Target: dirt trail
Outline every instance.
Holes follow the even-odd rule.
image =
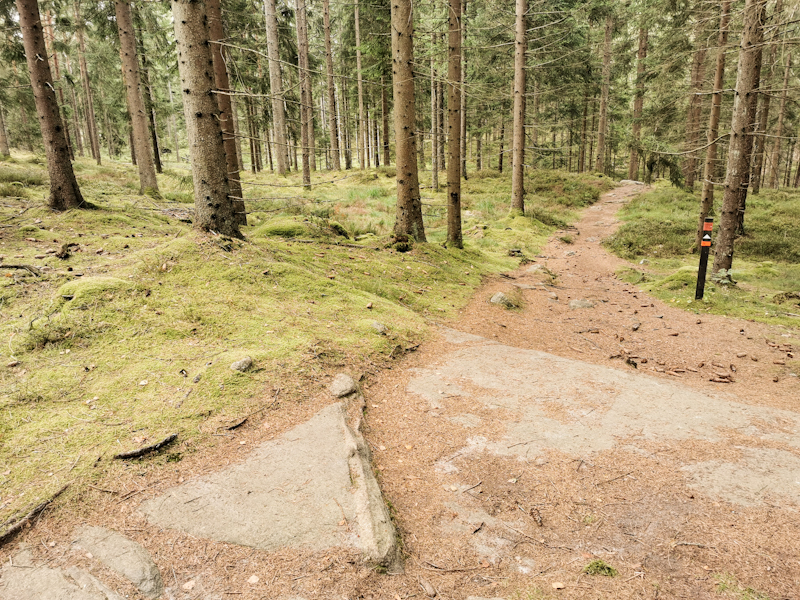
[[[406,578],[426,578],[444,598],[488,597],[651,598],[718,598],[718,586],[753,588],[775,598],[800,598],[800,532],[797,509],[800,504],[800,385],[791,372],[791,353],[785,329],[711,315],[698,316],[652,298],[613,275],[624,262],[606,253],[599,243],[617,227],[616,211],[643,187],[630,184],[604,195],[569,232],[559,232],[532,265],[488,283],[439,340],[423,346],[409,368],[384,377],[367,391],[369,432],[385,495],[393,505],[409,557]],[[523,298],[523,310],[509,312],[487,301],[496,291]],[[590,576],[582,571],[593,560],[602,560],[619,571],[619,577]],[[573,300],[589,300],[591,308],[569,308]],[[710,382],[728,374],[734,383]]]

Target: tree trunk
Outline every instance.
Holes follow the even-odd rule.
[[[158,194],[158,186],[153,159],[148,143],[148,120],[144,105],[137,55],[130,0],[115,0],[116,20],[120,43],[120,55],[126,90],[126,96],[133,129],[133,135],[140,181],[140,194]]]
[[[503,171],[504,153],[505,131],[505,120],[503,116],[501,116],[501,121],[499,137],[498,167],[499,172],[502,173]]]
[[[305,0],[296,0],[296,27],[298,47],[298,62],[300,90],[301,135],[302,155],[302,181],[305,189],[311,189],[310,173],[311,169],[310,161],[311,139],[310,128],[312,127],[311,118],[310,78],[308,56],[307,20]]]
[[[213,93],[215,86],[214,77],[209,68],[213,63],[211,52],[205,2],[201,0],[172,0],[172,11],[178,54],[178,63],[191,161],[195,202],[195,227],[204,231],[211,231],[224,235],[240,237],[237,215],[230,197],[226,158],[220,121],[220,110]]]
[[[771,166],[771,171],[769,183],[769,188],[777,188],[779,174],[780,162],[781,137],[783,134],[783,128],[786,111],[786,106],[788,90],[788,84],[791,67],[791,54],[784,45],[785,61],[785,67],[778,120],[776,128],[772,151]]]
[[[704,67],[707,48],[704,42],[702,47],[697,50],[694,55],[690,77],[691,81],[692,96],[687,110],[686,131],[686,149],[689,153],[686,158],[683,171],[685,186],[688,190],[693,190],[697,171],[697,148],[700,138],[700,121],[702,110],[702,97],[701,93],[705,71]]]
[[[49,9],[46,13],[46,23],[47,35],[45,39],[45,46],[48,52],[48,56],[52,56],[53,62],[53,72],[55,76],[55,82],[58,84],[57,91],[60,109],[62,113],[62,121],[65,127],[64,132],[69,150],[71,160],[74,160],[75,156],[72,144],[68,121],[63,107],[66,105],[63,89],[63,82],[61,76],[58,57],[58,53],[55,49],[55,36],[53,32],[52,21]],[[48,37],[50,42],[48,48]]]
[[[275,0],[264,0],[269,70],[271,104],[276,148],[275,153],[278,171],[280,175],[286,175],[289,152],[286,134],[286,124],[281,74],[277,18]]]
[[[365,169],[367,160],[366,147],[366,139],[364,109],[362,70],[361,42],[360,35],[360,21],[359,0],[355,0],[354,12],[357,70],[358,104],[358,137],[357,141],[358,149],[358,153],[361,170]]]
[[[606,19],[604,43],[602,73],[602,82],[599,117],[598,132],[598,147],[596,165],[596,172],[605,173],[606,151],[606,139],[608,127],[608,120],[607,116],[608,108],[611,65],[611,45],[613,29],[613,18],[609,15]]]
[[[155,108],[155,99],[151,83],[149,66],[144,47],[144,40],[141,28],[137,28],[136,32],[137,36],[137,49],[140,56],[141,54],[141,72],[143,75],[143,97],[145,108],[148,118],[149,130],[153,153],[154,161],[154,165],[157,173],[163,173],[163,168],[161,163],[160,144],[159,146],[157,127]]]
[[[391,163],[389,136],[389,112],[387,95],[383,77],[381,77],[381,91],[382,113],[383,143],[384,165],[388,167]]]
[[[23,42],[37,114],[40,122],[42,136],[47,158],[50,181],[50,195],[47,202],[49,207],[59,211],[86,206],[77,183],[69,156],[69,150],[53,86],[49,62],[40,58],[47,56],[38,4],[36,0],[15,0],[19,16],[19,23],[23,37]]]
[[[447,244],[459,248],[463,247],[461,215],[461,171],[464,166],[463,157],[462,123],[463,109],[462,35],[465,12],[462,0],[449,0],[448,21],[448,69],[447,73],[448,89],[448,165],[447,174],[448,182],[447,221],[448,225]]]
[[[580,148],[578,162],[578,172],[583,173],[586,169],[586,153],[587,131],[587,122],[589,99],[588,90],[584,95],[583,115],[582,120]]]
[[[343,120],[343,133],[342,140],[344,148],[345,169],[349,171],[352,167],[352,157],[351,134],[349,115],[349,107],[347,92],[347,78],[340,78],[340,85],[341,113]]]
[[[5,158],[10,157],[10,149],[8,141],[7,132],[3,113],[4,111],[1,105],[0,107],[0,157]]]
[[[176,162],[180,163],[181,158],[180,157],[178,133],[174,117],[175,110],[173,100],[173,95],[170,81],[167,82],[170,107],[170,116],[169,121],[172,139],[173,139],[175,158]]]
[[[430,70],[431,106],[431,136],[432,146],[431,150],[432,160],[432,170],[431,185],[434,191],[438,191],[439,187],[439,152],[438,119],[439,113],[438,108],[437,75],[435,66],[436,44],[438,36],[437,32],[433,31],[431,35]]]
[[[230,192],[239,225],[247,225],[247,214],[243,196],[237,154],[232,102],[229,93],[231,88],[226,65],[227,50],[221,45],[225,36],[222,19],[221,0],[206,0],[209,33],[212,41],[210,48],[213,62],[214,78],[216,88],[220,93],[215,94],[220,113],[220,122],[223,138]]]
[[[761,92],[761,99],[758,117],[757,134],[754,140],[755,146],[751,178],[752,194],[757,195],[760,191],[763,177],[765,152],[767,143],[766,131],[768,127],[771,98],[771,93]],[[770,52],[768,60],[769,72],[762,77],[760,89],[769,90],[775,75],[775,65],[778,47],[774,39],[770,45]],[[782,0],[777,0],[773,13],[774,24],[772,38],[777,37],[779,21],[782,10]]]
[[[338,133],[334,78],[333,71],[333,62],[330,32],[330,11],[329,0],[323,0],[323,19],[326,62],[327,91],[328,109],[328,124],[330,140],[332,169],[336,171],[341,170],[339,143],[338,140]]]
[[[467,0],[461,0],[461,33],[462,63],[460,78],[460,140],[461,148],[460,152],[461,158],[461,176],[466,180],[468,179],[467,172],[467,154],[466,149],[467,145],[466,124],[467,107],[466,88],[465,84],[467,68],[467,60],[465,48],[466,44]]]
[[[231,97],[231,114],[234,134],[236,155],[237,159],[237,168],[239,172],[244,171],[242,148],[241,142],[242,138],[239,123],[238,108],[237,103],[233,97]]]
[[[705,160],[699,222],[695,240],[694,249],[700,249],[703,233],[703,225],[706,217],[710,214],[714,201],[714,186],[713,181],[716,167],[717,155],[717,143],[725,69],[725,54],[728,40],[731,0],[723,0],[721,6],[721,13],[718,40],[718,51],[715,72],[714,85],[707,137],[708,146]]]
[[[763,37],[763,19],[766,0],[746,0],[744,11],[744,22],[737,74],[736,91],[734,99],[724,194],[719,231],[716,242],[716,248],[713,266],[713,273],[731,269],[734,250],[733,246],[742,184],[749,172],[751,157],[746,145],[748,138],[753,139],[747,132],[754,120],[752,95],[757,94],[756,87],[758,81],[757,60]]]
[[[92,95],[85,55],[86,51],[84,34],[85,22],[81,17],[80,10],[80,0],[76,0],[74,5],[76,20],[76,33],[78,41],[79,67],[86,106],[85,114],[87,126],[87,129],[92,155],[99,166],[101,163],[101,159],[99,137],[95,115]]]
[[[639,148],[640,142],[641,122],[645,89],[644,73],[645,71],[645,61],[647,53],[648,31],[644,28],[640,28],[639,33],[639,45],[637,59],[637,68],[636,93],[634,102],[633,121],[632,129],[633,137],[633,143],[631,148],[628,172],[628,178],[634,180],[638,179]]]
[[[512,164],[512,213],[524,214],[525,205],[524,172],[525,141],[526,73],[525,67],[526,61],[526,26],[527,0],[516,0],[515,52],[514,65],[513,129]]]
[[[394,95],[394,116],[396,149],[397,191],[396,219],[394,233],[396,237],[411,236],[421,243],[426,241],[422,215],[417,166],[415,102],[413,67],[414,62],[412,6],[410,0],[396,0],[391,3],[393,89]]]

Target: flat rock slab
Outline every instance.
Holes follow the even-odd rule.
[[[123,600],[122,596],[112,591],[89,573],[75,567],[70,567],[64,571],[57,569],[34,565],[28,551],[15,556],[12,562],[4,564],[0,572],[0,600]]]
[[[136,542],[116,532],[101,527],[83,526],[76,531],[76,545],[91,553],[96,558],[108,567],[130,581],[148,598],[159,598],[163,591],[163,584],[160,572],[146,549]]]
[[[368,449],[362,437],[348,426],[343,403],[335,403],[321,411],[311,419],[285,433],[275,440],[263,444],[245,461],[213,474],[192,480],[170,490],[160,497],[143,503],[141,509],[151,521],[165,527],[181,530],[192,535],[271,551],[287,547],[321,550],[332,547],[349,547],[358,549],[371,561],[384,564],[394,562],[396,549],[395,532],[370,466]]]
[[[484,339],[481,343],[471,335],[462,339],[448,331],[447,337],[459,344],[434,367],[417,369],[406,390],[428,400],[435,408],[442,408],[453,389],[466,401],[476,401],[507,416],[504,437],[493,441],[476,435],[459,454],[485,452],[533,459],[551,448],[578,456],[619,447],[639,453],[638,442],[681,440],[726,441],[731,430],[750,438],[753,446],[764,445],[800,449],[800,414],[789,411],[743,404],[731,396],[702,393],[685,386],[645,375],[594,365],[541,352],[508,346]],[[800,504],[800,459],[788,449],[742,449],[736,462],[717,460],[685,464],[683,471],[689,485],[712,496],[741,504],[757,504],[774,494]],[[443,470],[454,468],[447,457],[440,462]],[[469,423],[467,415],[459,415],[460,422]],[[559,419],[553,416],[553,407],[558,407]]]

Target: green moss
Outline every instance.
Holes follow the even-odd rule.
[[[583,572],[589,575],[597,575],[610,577],[614,577],[618,575],[618,571],[617,570],[600,559],[594,560],[584,567]]]
[[[68,307],[72,309],[85,306],[90,303],[113,300],[113,292],[131,287],[131,282],[114,277],[86,277],[67,282],[57,290],[57,295],[69,302]]]
[[[310,230],[304,223],[289,219],[276,219],[257,228],[252,234],[255,237],[276,237],[289,238],[308,237],[310,234]]]

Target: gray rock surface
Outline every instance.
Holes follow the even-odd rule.
[[[341,398],[349,395],[357,391],[357,385],[353,378],[348,375],[343,373],[339,373],[334,378],[329,387],[330,394],[334,397]]]
[[[148,598],[159,598],[163,591],[163,584],[160,572],[146,549],[136,542],[116,532],[101,527],[83,526],[76,531],[76,538],[75,545],[88,551],[97,559],[105,565],[130,581]]]
[[[490,409],[503,408],[503,433],[494,440],[478,435],[468,439],[468,444],[452,453],[459,456],[489,452],[499,455],[531,459],[544,456],[551,449],[576,456],[616,448],[635,453],[647,452],[648,444],[698,439],[712,443],[727,441],[727,430],[749,438],[756,448],[741,447],[737,459],[716,458],[685,462],[682,470],[689,486],[710,496],[738,504],[755,505],[780,497],[800,504],[800,457],[800,414],[790,411],[745,404],[724,393],[704,393],[681,384],[634,372],[629,372],[484,340],[468,345],[455,346],[431,368],[416,369],[406,389],[432,403],[457,386],[464,405],[479,403]],[[436,466],[443,472],[453,472],[454,463],[446,455]],[[555,403],[560,406],[563,415],[555,419],[546,407]]]
[[[160,497],[143,503],[141,509],[152,522],[196,536],[268,550],[290,547],[318,550],[339,546],[357,548],[372,562],[387,564],[394,562],[396,555],[395,532],[370,466],[368,449],[362,437],[348,426],[343,403],[335,403],[321,411],[307,422],[262,445],[246,460],[216,473],[189,481],[170,490]]]
[[[383,324],[377,321],[374,321],[372,325],[372,326],[379,334],[384,335],[388,333],[388,328]]]
[[[231,364],[230,368],[237,371],[244,372],[248,370],[253,364],[253,361],[251,357],[247,356]]]
[[[15,556],[10,562],[5,563],[0,571],[0,599],[5,600],[122,600],[122,597],[108,588],[91,575],[83,570],[71,567],[64,571],[34,564],[29,551],[24,551]]]
[[[512,299],[502,292],[497,292],[490,298],[490,302],[507,308],[514,308],[518,306]]]
[[[574,310],[577,309],[583,309],[592,308],[596,305],[592,301],[585,299],[574,299],[569,302],[569,308]]]

